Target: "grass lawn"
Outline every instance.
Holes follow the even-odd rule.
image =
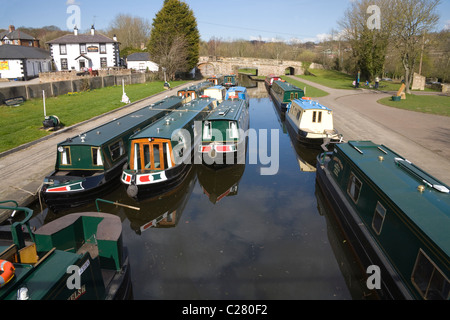
[[[56,115],[64,126],[70,126],[126,105],[121,102],[122,96],[122,86],[113,86],[89,91],[81,92],[71,95],[68,94],[55,97],[46,98],[46,115]],[[4,105],[0,105],[0,153],[18,146],[35,140],[52,133],[41,129],[44,118],[43,103],[43,99],[32,99],[17,107],[11,107]],[[157,81],[130,85],[125,86],[125,92],[132,102],[136,101],[163,91],[163,81]],[[172,87],[188,82],[186,81],[174,81],[170,83]]]
[[[298,80],[296,80],[290,77],[285,76],[281,76],[282,79],[285,80],[290,83],[303,90],[306,90],[305,95],[308,97],[316,98],[317,97],[322,97],[328,95],[329,93],[306,84]]]
[[[331,88],[340,89],[353,89],[352,83],[355,79],[353,76],[340,72],[332,70],[312,69],[311,72],[315,75],[302,75],[296,76],[301,79],[305,79]]]
[[[392,101],[391,97],[384,98],[377,101],[377,102],[387,106],[420,112],[428,113],[446,116],[450,116],[450,96],[426,95],[421,95],[407,94],[405,100],[396,101]]]

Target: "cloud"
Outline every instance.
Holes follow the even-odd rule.
[[[445,22],[444,29],[445,30],[450,30],[450,20],[448,20]]]

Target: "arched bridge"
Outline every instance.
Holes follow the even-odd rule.
[[[282,75],[286,74],[295,75],[300,75],[304,73],[304,70],[300,61],[291,61],[272,59],[244,58],[233,58],[211,57],[200,57],[199,62],[197,66],[204,77],[221,74],[223,75],[235,73],[237,74],[239,69],[256,69],[259,76],[265,76],[271,74]]]

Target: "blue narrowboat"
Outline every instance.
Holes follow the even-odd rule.
[[[336,218],[365,270],[370,270],[371,278],[366,279],[381,299],[407,299],[450,300],[450,198],[449,187],[387,147],[368,141],[350,141],[336,144],[333,151],[320,154],[317,159],[316,181]]]
[[[200,126],[194,125],[204,120],[210,111],[214,109],[215,99],[205,98],[199,98],[186,103],[180,108],[174,111],[130,137],[128,145],[128,167],[122,173],[121,180],[127,187],[127,193],[130,197],[138,199],[148,198],[154,195],[165,192],[177,186],[182,182],[194,160],[195,149],[200,142]]]
[[[227,89],[225,97],[225,100],[232,100],[237,99],[244,100],[248,106],[249,104],[249,100],[250,100],[248,92],[246,87],[240,86],[234,86]]]

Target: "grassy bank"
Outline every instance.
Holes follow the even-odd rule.
[[[391,97],[384,98],[377,101],[379,103],[392,107],[413,111],[433,114],[446,116],[450,117],[450,96],[426,95],[421,95],[407,94],[405,100],[396,101],[392,101]]]
[[[95,90],[63,95],[46,99],[46,115],[56,115],[65,126],[70,126],[126,105],[121,102],[122,98],[122,86],[114,86]],[[10,107],[3,105],[0,108],[0,152],[5,151],[48,135],[50,133],[41,129],[44,118],[43,103],[43,99],[32,99],[19,106],[15,107]],[[140,84],[136,84],[125,86],[125,92],[132,102],[136,101],[155,94],[164,91],[162,80]],[[172,87],[185,83],[187,81],[175,81],[170,83]]]
[[[305,83],[287,76],[282,76],[281,78],[286,81],[294,85],[303,90],[305,90],[305,95],[308,97],[316,98],[317,97],[322,97],[328,95],[329,93],[322,90],[316,88],[316,87],[305,84]]]

